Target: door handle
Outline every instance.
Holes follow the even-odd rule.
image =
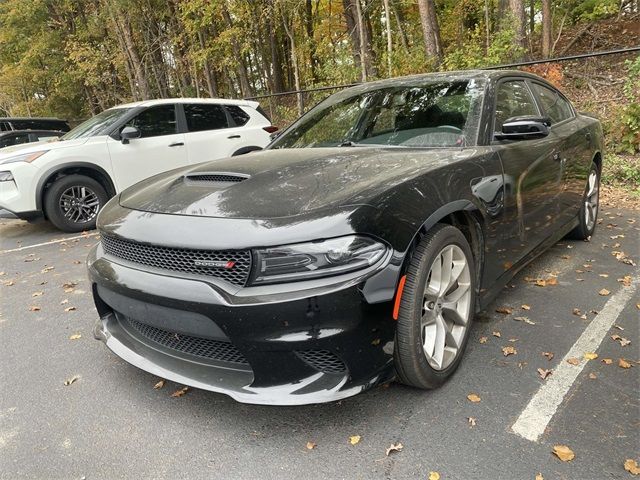
[[[170,147],[184,146],[184,142],[175,142],[168,145]]]
[[[226,138],[231,139],[241,138],[241,135],[231,135]]]

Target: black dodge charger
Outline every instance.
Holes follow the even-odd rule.
[[[472,71],[414,76],[364,84],[332,95],[298,120],[262,152],[191,166],[152,177],[121,193],[104,207],[97,222],[102,241],[90,252],[88,267],[99,318],[94,335],[125,361],[154,374],[193,387],[224,393],[244,403],[289,405],[325,402],[350,396],[393,378],[419,388],[436,388],[452,375],[462,359],[474,313],[485,307],[517,271],[563,236],[588,239],[596,225],[603,142],[599,121],[578,112],[556,88],[536,76],[514,71]]]

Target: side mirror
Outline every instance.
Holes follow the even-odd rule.
[[[510,117],[502,124],[502,132],[495,132],[495,138],[499,140],[516,140],[538,138],[548,136],[551,123],[550,119],[546,117],[531,116]]]
[[[125,126],[120,133],[120,136],[122,144],[129,144],[130,139],[140,138],[141,132],[135,127],[129,126]]]

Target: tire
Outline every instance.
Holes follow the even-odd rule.
[[[593,234],[597,224],[597,216],[599,208],[600,174],[600,170],[596,164],[592,163],[583,195],[578,216],[578,225],[569,233],[568,237],[577,240],[588,240]]]
[[[98,212],[107,201],[108,196],[103,186],[95,180],[87,176],[74,174],[58,178],[46,191],[44,201],[45,214],[54,226],[65,232],[77,232],[94,229]]]
[[[423,237],[415,250],[407,270],[405,283],[399,310],[394,349],[394,361],[399,381],[407,385],[424,389],[431,389],[442,385],[454,372],[460,363],[467,342],[475,308],[475,271],[472,253],[469,245],[463,234],[453,226],[438,224]],[[450,258],[458,263],[452,269],[454,275],[459,267],[461,258],[465,260],[467,266],[462,268],[457,279],[445,291],[442,297],[432,296],[433,286],[437,284],[437,265],[446,264],[445,258]],[[451,320],[456,318],[451,308],[441,308],[438,303],[456,298],[451,294],[463,292],[455,309],[458,313],[457,323]],[[455,354],[445,348],[452,338],[457,346]],[[439,366],[436,351],[437,345],[442,345],[444,349]],[[434,325],[423,325],[423,319],[427,318],[429,323],[439,315],[444,321],[435,320]],[[450,334],[443,334],[443,329],[438,330],[439,326],[446,327]],[[444,279],[446,270],[441,268],[440,280]],[[433,351],[431,356],[427,353],[433,344]],[[447,251],[451,251],[452,258],[445,255]],[[461,322],[462,318],[466,313],[466,322]],[[428,280],[430,290],[425,292]]]

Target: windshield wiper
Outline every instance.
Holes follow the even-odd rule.
[[[361,143],[350,141],[345,141],[338,145],[340,147],[369,147],[374,148],[372,147],[381,148],[379,147],[388,148],[407,148],[406,146],[402,145],[383,144],[369,143]]]

